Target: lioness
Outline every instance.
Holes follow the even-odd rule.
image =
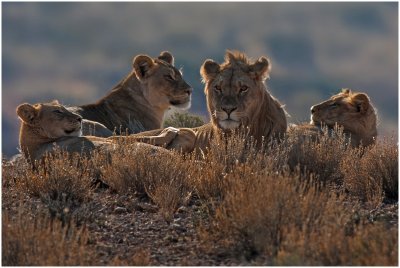
[[[164,51],[156,58],[152,58],[146,55],[138,55],[133,60],[133,71],[117,85],[104,97],[95,103],[83,105],[76,107],[68,107],[69,110],[80,115],[85,119],[91,120],[103,124],[106,128],[97,125],[96,131],[89,131],[92,127],[89,122],[83,121],[83,135],[88,135],[93,134],[97,136],[107,137],[111,136],[114,130],[119,134],[128,130],[129,134],[160,128],[166,111],[172,106],[187,110],[191,104],[191,98],[192,88],[183,78],[180,71],[174,67],[174,59],[171,53]]]
[[[356,92],[352,93],[350,89],[343,89],[340,93],[323,102],[311,107],[311,124],[319,127],[321,123],[326,124],[329,128],[333,128],[336,124],[343,127],[344,134],[350,134],[351,138],[351,143],[353,146],[357,146],[361,144],[365,146],[375,143],[377,135],[377,119],[376,112],[367,94]]]
[[[269,76],[271,65],[269,60],[265,57],[261,57],[255,62],[249,60],[246,55],[240,52],[227,51],[225,57],[225,63],[219,64],[209,59],[204,62],[201,68],[200,73],[205,83],[205,92],[207,100],[207,106],[211,118],[211,122],[198,128],[188,129],[181,129],[175,139],[169,144],[167,148],[181,150],[185,152],[190,152],[196,149],[200,149],[204,151],[209,145],[212,138],[220,133],[228,134],[239,127],[244,127],[248,128],[249,133],[260,144],[263,138],[268,139],[274,137],[279,137],[285,133],[287,126],[287,122],[285,112],[281,105],[266,89],[264,82]],[[157,135],[161,130],[140,133],[143,135]]]
[[[333,130],[336,125],[343,128],[343,133],[351,139],[351,145],[355,147],[360,145],[367,146],[375,143],[377,135],[377,117],[376,112],[367,94],[359,92],[353,92],[349,89],[342,89],[342,91],[329,99],[311,107],[311,120],[309,125],[303,125],[297,126],[301,129],[305,129],[312,132],[317,133],[322,131],[321,126],[326,126],[329,130]]]
[[[19,139],[20,147],[26,158],[33,161],[39,159],[45,154],[52,151],[56,145],[69,152],[87,153],[100,146],[106,147],[117,144],[115,140],[122,139],[128,139],[133,142],[145,142],[149,145],[140,144],[144,146],[152,146],[154,145],[161,146],[170,142],[176,135],[177,129],[169,128],[158,136],[152,136],[144,137],[137,135],[105,138],[89,136],[81,136],[81,130],[82,117],[69,111],[57,101],[49,103],[40,103],[32,105],[27,103],[19,105],[16,110],[17,114],[21,120],[20,134]],[[158,150],[162,150],[162,148],[153,146]]]

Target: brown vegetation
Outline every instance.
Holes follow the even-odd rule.
[[[91,259],[90,251],[87,247],[88,241],[88,235],[87,230],[83,227],[77,227],[74,225],[63,226],[61,222],[52,220],[44,216],[39,216],[35,218],[31,218],[24,214],[22,210],[13,220],[11,214],[3,212],[2,225],[2,261],[3,265],[12,266],[63,266],[89,265],[95,262]]]
[[[381,140],[374,147],[354,148],[347,146],[339,129],[336,140],[321,134],[318,143],[310,138],[301,138],[291,133],[278,144],[273,142],[265,145],[262,150],[256,150],[246,135],[237,135],[222,143],[214,140],[207,155],[156,154],[145,148],[131,148],[122,146],[109,153],[95,152],[91,158],[69,158],[60,151],[47,159],[34,171],[24,160],[15,163],[3,162],[3,265],[252,265],[398,265],[398,204],[398,147],[392,139]]]

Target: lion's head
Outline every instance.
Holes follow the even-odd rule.
[[[144,85],[143,89],[143,93],[148,102],[153,106],[162,109],[166,109],[172,106],[182,109],[190,109],[192,88],[183,78],[181,73],[178,69],[174,67],[174,59],[171,53],[164,51],[156,58],[152,58],[146,55],[138,55],[133,60],[133,66],[136,76],[140,82]]]
[[[49,139],[57,139],[66,136],[81,136],[81,127],[82,117],[69,111],[63,106],[58,103],[58,101],[54,101],[50,103],[41,103],[32,105],[27,103],[22,104],[18,106],[16,111],[23,123],[32,129],[38,137]]]
[[[251,127],[253,135],[260,136],[268,136],[279,133],[283,133],[286,128],[286,117],[283,109],[276,99],[273,98],[266,89],[264,82],[268,78],[271,67],[270,61],[266,57],[261,57],[255,62],[249,60],[243,53],[227,51],[225,58],[225,62],[221,65],[209,59],[204,62],[201,68],[200,72],[205,83],[205,91],[207,98],[207,103],[213,125],[225,131],[237,128],[240,126]]]
[[[321,103],[311,107],[311,124],[318,126],[322,124],[332,128],[336,125],[343,127],[344,133],[351,133],[352,142],[355,145],[359,145],[362,140],[363,145],[368,145],[374,142],[377,135],[377,130],[376,126],[377,122],[376,112],[370,101],[368,95],[364,93],[352,92],[348,89],[343,89],[340,93]]]

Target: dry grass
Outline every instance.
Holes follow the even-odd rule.
[[[323,134],[317,140],[297,134],[290,134],[279,143],[273,142],[263,145],[260,151],[245,135],[239,134],[227,140],[213,140],[207,154],[183,156],[178,153],[121,144],[113,152],[95,152],[90,159],[68,156],[60,152],[44,161],[35,171],[28,164],[21,162],[13,166],[3,166],[3,192],[8,191],[2,201],[7,205],[13,191],[39,199],[49,210],[49,215],[57,218],[75,234],[65,236],[64,227],[44,222],[38,223],[19,217],[12,218],[3,211],[3,263],[43,265],[47,264],[84,265],[87,257],[78,256],[74,250],[84,246],[77,237],[81,237],[81,229],[76,229],[76,223],[92,222],[92,217],[82,215],[82,210],[91,199],[94,189],[93,180],[98,178],[110,186],[109,195],[128,195],[151,200],[159,209],[159,214],[168,222],[173,222],[178,206],[190,206],[195,201],[201,204],[201,215],[193,220],[202,227],[200,232],[205,251],[196,253],[201,256],[217,249],[243,264],[286,265],[397,265],[397,226],[385,219],[376,222],[369,219],[368,210],[396,202],[398,195],[398,148],[393,140],[386,140],[369,149],[349,148],[340,132],[335,140]],[[121,260],[116,258],[107,262],[116,265],[150,265],[152,261],[147,245],[142,251],[137,251],[131,258]],[[57,262],[48,256],[51,248],[60,252],[52,254],[64,262]],[[42,249],[32,249],[35,254],[18,252],[28,252],[32,245],[46,244]],[[44,242],[45,235],[57,237]],[[55,241],[63,241],[58,245],[53,245]]]
[[[287,148],[288,163],[291,168],[298,167],[301,171],[314,174],[319,180],[325,184],[341,184],[343,180],[343,175],[340,169],[340,165],[344,157],[348,154],[351,149],[348,145],[348,142],[341,129],[337,129],[330,133],[326,128],[324,132],[316,137],[308,134],[309,133],[297,132],[288,134],[284,142],[281,146],[282,151]]]
[[[90,198],[90,190],[95,174],[96,169],[90,159],[83,157],[71,157],[64,152],[58,150],[53,155],[49,155],[42,160],[34,169],[29,164],[25,164],[20,168],[23,172],[16,181],[16,187],[19,191],[27,193],[34,197],[38,197],[48,208],[51,216],[61,219],[63,223],[69,222],[73,218],[81,222],[81,215],[74,213],[82,204]]]
[[[69,225],[63,226],[60,221],[54,221],[46,217],[40,217],[33,219],[25,216],[21,210],[21,214],[12,219],[12,216],[7,213],[3,213],[2,222],[2,264],[8,266],[64,266],[89,265],[92,263],[90,251],[87,247],[88,233],[84,227],[78,228],[73,225]]]
[[[375,146],[363,152],[363,150],[354,150],[348,154],[340,165],[344,175],[344,187],[353,195],[368,203],[374,207],[378,206],[385,199],[385,201],[394,201],[398,200],[398,149],[393,140],[385,139]]]
[[[144,147],[124,146],[122,143],[118,150],[110,155],[110,161],[102,166],[102,172],[104,180],[113,189],[119,193],[132,193],[143,196],[144,195],[150,198],[160,208],[160,212],[168,222],[170,221],[176,209],[181,205],[186,204],[191,193],[187,177],[188,163],[177,153],[164,150],[159,152],[150,148]]]
[[[227,247],[234,250],[248,260],[254,260],[255,264],[271,265],[275,264],[284,265],[395,265],[397,261],[397,249],[398,245],[396,228],[389,230],[382,224],[358,226],[354,219],[354,212],[358,210],[358,204],[349,204],[344,197],[324,191],[323,188],[303,182],[294,176],[269,174],[263,174],[232,177],[233,184],[224,201],[218,209],[215,218],[215,229],[212,234],[222,239],[228,239]],[[370,256],[380,256],[374,259]]]
[[[240,137],[231,141],[234,146],[225,151],[220,146],[212,145],[209,167],[204,169],[207,175],[200,185],[207,185],[210,192],[214,193],[219,187],[223,198],[213,215],[213,227],[205,238],[217,243],[254,264],[274,265],[395,265],[397,261],[397,229],[389,229],[382,223],[360,225],[356,218],[361,207],[370,207],[363,195],[353,191],[346,191],[350,183],[362,183],[354,188],[363,193],[381,193],[375,205],[382,204],[384,195],[387,199],[397,198],[397,185],[398,171],[397,146],[393,146],[393,141],[380,143],[374,147],[365,149],[348,147],[342,134],[337,131],[338,139],[329,138],[326,134],[319,137],[317,142],[314,138],[301,136],[288,136],[278,145],[268,145],[266,152],[254,150],[251,146],[246,148],[246,156],[243,157],[244,140]],[[204,184],[204,181],[212,179],[215,186],[210,183]],[[210,171],[217,171],[218,176]],[[380,256],[375,259],[370,256]]]

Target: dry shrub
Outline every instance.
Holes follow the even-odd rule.
[[[333,130],[324,129],[323,133],[311,135],[304,131],[298,131],[288,134],[286,138],[287,140],[281,144],[281,150],[287,150],[287,157],[289,166],[294,170],[297,165],[301,171],[306,171],[315,175],[319,181],[326,183],[332,183],[341,184],[343,179],[343,175],[339,168],[342,160],[348,153],[349,149],[349,140],[345,136],[341,128]]]
[[[30,169],[31,167],[27,160],[21,155],[19,155],[15,160],[11,161],[5,160],[7,159],[2,159],[2,187],[5,188],[15,187],[19,179],[25,176],[26,176],[26,171]]]
[[[48,207],[52,216],[56,216],[64,222],[70,220],[72,211],[81,205],[85,201],[89,199],[93,173],[95,169],[89,159],[76,155],[70,155],[57,149],[54,154],[46,156],[42,161],[33,168],[29,165],[23,166],[24,174],[17,179],[17,188],[35,197],[39,197]]]
[[[186,203],[191,191],[187,181],[188,173],[188,165],[178,153],[172,152],[162,149],[156,150],[147,146],[140,146],[133,145],[129,146],[121,146],[110,154],[110,164],[103,166],[102,170],[103,178],[110,186],[113,189],[120,193],[133,192],[140,195],[146,194],[152,201],[159,206],[162,214],[166,220],[170,220],[173,214],[179,205]]]
[[[287,266],[292,265],[323,265],[336,266],[343,265],[348,266],[352,265],[363,266],[396,266],[398,263],[398,233],[397,228],[388,229],[384,224],[380,223],[355,226],[351,224],[345,225],[345,228],[340,228],[328,222],[324,222],[320,225],[319,232],[316,227],[311,233],[307,234],[303,231],[293,229],[288,232],[287,239],[275,259],[274,264]]]
[[[376,145],[369,148],[364,151],[360,149],[355,149],[344,158],[341,165],[341,168],[344,174],[344,187],[349,191],[350,195],[355,196],[375,207],[379,205],[385,197],[388,200],[398,200],[398,148],[393,139],[391,140],[386,139]]]
[[[248,171],[247,176],[231,174],[230,180],[231,184],[224,200],[216,212],[213,228],[210,232],[211,236],[218,240],[225,240],[225,247],[236,252],[238,257],[242,256],[253,263],[268,265],[276,264],[283,265],[341,265],[364,264],[394,265],[397,260],[397,239],[388,238],[397,234],[393,231],[389,232],[382,227],[357,227],[353,216],[358,207],[345,202],[344,197],[333,194],[314,184],[301,182],[300,177],[267,173],[253,175]],[[372,234],[374,237],[373,246],[368,247]],[[383,257],[374,260],[370,257],[379,255]],[[353,258],[354,251],[353,246],[357,251],[357,258]],[[386,234],[380,236],[380,232]]]
[[[252,256],[261,254],[272,258],[276,256],[282,244],[285,240],[285,233],[287,228],[292,228],[309,230],[316,227],[323,220],[322,216],[327,208],[327,204],[331,197],[318,191],[315,186],[312,187],[305,183],[301,183],[298,177],[267,173],[254,175],[249,172],[246,177],[241,174],[232,174],[231,179],[231,186],[227,195],[217,212],[216,220],[219,227],[218,230],[226,236],[231,236],[233,244],[237,245],[239,251],[244,251],[247,258]]]
[[[95,260],[89,257],[90,251],[87,247],[88,234],[85,227],[77,228],[74,224],[68,225],[63,227],[61,222],[51,220],[47,217],[41,217],[34,219],[28,218],[21,212],[14,221],[9,213],[3,213],[2,222],[2,264],[8,266],[61,266],[84,265],[90,265]]]
[[[224,198],[226,191],[229,187],[231,179],[230,177],[232,173],[241,174],[249,172],[253,174],[265,170],[263,169],[274,170],[283,169],[285,166],[285,160],[282,153],[278,152],[278,148],[276,143],[258,146],[255,141],[247,136],[246,131],[242,129],[237,132],[232,134],[229,138],[223,137],[214,139],[210,142],[210,146],[205,154],[196,155],[192,155],[191,159],[192,163],[189,171],[192,184],[195,188],[197,195],[202,199],[208,201],[220,201]],[[265,153],[266,146],[269,154]]]

